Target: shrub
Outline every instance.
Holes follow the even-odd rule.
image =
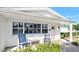
[[[24,48],[19,48],[15,50],[18,52],[32,52],[33,50],[32,51],[31,46],[28,46]]]
[[[61,34],[61,38],[64,39],[65,37],[69,37],[69,32],[64,32],[66,33],[62,32]]]
[[[50,50],[54,47],[52,45],[48,44],[43,44],[45,45],[39,44],[37,46],[36,44],[37,50],[35,51],[40,52],[47,52],[52,51]]]
[[[55,43],[50,43],[52,44],[39,44],[35,45],[36,49],[33,49],[32,46],[28,46],[25,48],[18,49],[15,51],[20,52],[59,52],[61,47],[59,44]]]
[[[40,44],[36,45],[36,52],[56,52],[60,51],[60,45],[56,43],[53,43],[49,44]]]
[[[78,43],[76,42],[72,42],[72,44],[78,46]]]
[[[79,40],[74,40],[76,41],[72,42],[73,45],[79,46]]]
[[[61,38],[64,39],[65,38],[65,34],[63,33],[61,33]]]

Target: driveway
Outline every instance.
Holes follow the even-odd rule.
[[[62,45],[62,52],[79,52],[79,46],[72,45],[71,43],[67,42],[63,42]]]

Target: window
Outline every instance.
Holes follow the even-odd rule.
[[[31,33],[41,33],[41,24],[28,23],[26,23],[24,24],[25,28],[25,32],[23,32],[28,34]]]
[[[46,24],[41,24],[29,23],[16,22],[13,22],[13,27],[12,31],[13,29],[13,34],[29,34],[42,33],[48,33],[48,25]],[[24,32],[23,33],[23,31],[24,31]]]
[[[13,34],[22,34],[23,32],[23,23],[19,22],[13,22]]]
[[[48,33],[48,25],[46,24],[42,24],[42,33]]]

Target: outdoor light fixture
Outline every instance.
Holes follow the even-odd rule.
[[[54,27],[52,25],[51,29],[54,30]]]

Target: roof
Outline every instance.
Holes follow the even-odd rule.
[[[53,10],[52,10],[49,8],[0,8],[0,14],[1,14],[6,17],[9,18],[14,18],[25,19],[30,16],[33,17],[47,19],[54,20],[68,22],[72,22],[68,20],[64,17]],[[45,15],[46,16],[42,16],[43,13],[44,15],[44,12],[47,13],[47,17],[45,13]],[[36,13],[36,14],[35,15],[35,13]],[[38,14],[37,15],[37,13],[38,13]],[[40,15],[39,16],[39,14],[40,14]],[[50,16],[49,17],[49,15],[50,15]]]

